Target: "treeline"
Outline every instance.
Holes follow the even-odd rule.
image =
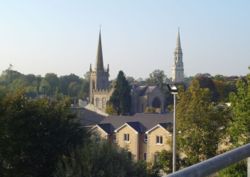
[[[11,67],[2,72],[0,76],[0,89],[4,89],[12,91],[23,89],[27,97],[34,98],[45,96],[51,97],[66,96],[72,98],[72,102],[78,99],[87,99],[89,95],[89,71],[82,77],[72,74],[62,76],[58,76],[54,73],[48,73],[43,77],[38,75],[30,74],[26,75],[14,70]],[[213,101],[228,101],[228,96],[230,92],[234,92],[236,88],[236,82],[239,77],[235,76],[228,77],[220,75],[212,76],[209,74],[197,74],[196,76],[186,77],[184,83],[186,89],[190,84],[193,79],[198,79],[202,88],[209,88],[212,92]],[[172,98],[169,93],[167,86],[168,83],[170,83],[171,78],[167,77],[163,70],[155,70],[145,79],[140,78],[136,79],[128,75],[126,78],[130,85],[155,85],[159,86],[163,93],[165,97],[165,102],[166,106],[172,103]],[[111,83],[115,81],[110,81]]]
[[[54,97],[62,95],[71,97],[72,98],[78,98],[87,99],[89,92],[89,83],[87,74],[85,78],[81,78],[74,74],[67,75],[58,77],[55,73],[47,73],[44,77],[33,75],[35,74],[29,74],[25,75],[17,71],[13,70],[10,68],[2,72],[0,79],[0,88],[5,89],[10,91],[14,91],[22,89],[24,90],[27,97],[34,98],[45,96]]]

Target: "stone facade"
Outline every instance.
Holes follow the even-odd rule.
[[[102,122],[96,125],[89,130],[96,133],[94,134],[97,135],[102,139],[106,140],[112,143],[116,143],[120,147],[126,149],[131,153],[131,158],[136,161],[140,160],[144,160],[148,162],[153,162],[157,160],[159,152],[164,150],[171,151],[172,139],[172,114],[137,114],[134,116],[130,116],[108,117],[103,120],[103,124]]]
[[[90,87],[89,102],[100,110],[105,111],[107,103],[112,93],[112,89],[109,89],[109,64],[107,68],[108,69],[104,69],[103,60],[102,46],[101,37],[101,31],[99,34],[98,48],[97,50],[96,65],[93,71],[91,64],[90,67]]]
[[[132,99],[132,106],[131,111],[134,113],[139,113],[146,112],[144,111],[148,108],[152,108],[156,109],[157,112],[164,112],[164,96],[159,87],[155,86],[134,86],[131,91]]]
[[[101,39],[101,31],[99,34],[98,48],[97,51],[96,64],[94,70],[90,64],[90,86],[89,103],[99,110],[105,112],[107,103],[109,100],[113,92],[113,90],[109,85],[109,64],[106,70],[104,67],[103,62],[102,44]],[[131,106],[132,113],[137,113],[144,112],[148,107],[153,108],[157,110],[157,112],[164,112],[164,97],[160,89],[156,86],[134,86],[131,90],[132,102],[132,108]]]
[[[172,69],[172,82],[175,83],[182,83],[184,80],[184,73],[183,58],[182,47],[181,49],[180,33],[178,29],[177,41],[176,50],[175,48],[174,57],[174,63]]]

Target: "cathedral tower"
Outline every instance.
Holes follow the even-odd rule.
[[[180,35],[179,29],[178,28],[177,43],[174,54],[174,63],[172,69],[172,82],[176,83],[180,83],[184,81],[184,69],[183,62],[182,58],[183,60],[183,55],[181,46]]]
[[[102,48],[101,35],[101,31],[100,29],[99,36],[97,52],[96,60],[96,64],[94,70],[90,64],[90,96],[89,100],[91,104],[94,104],[94,94],[95,92],[104,91],[108,90],[109,84],[109,65],[106,70],[104,69],[103,58]]]

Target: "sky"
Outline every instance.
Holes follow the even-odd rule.
[[[99,28],[101,24],[104,65],[109,64],[111,78],[115,78],[119,70],[123,70],[126,75],[136,78],[145,78],[156,69],[162,70],[171,78],[171,69],[173,62],[178,27],[180,28],[181,42],[183,52],[184,72],[186,76],[192,76],[198,73],[209,73],[213,75],[220,74],[229,76],[234,75],[244,75],[249,72],[250,60],[250,0],[211,0],[207,1],[195,0],[71,0],[0,0],[0,73],[13,64],[13,69],[26,74],[32,73],[36,75],[42,75],[53,72],[59,75],[65,75],[73,73],[81,77],[89,70],[90,63],[95,66]]]

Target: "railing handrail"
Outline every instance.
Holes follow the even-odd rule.
[[[250,157],[250,143],[240,147],[224,153],[204,161],[183,169],[171,174],[164,176],[165,177],[203,177],[208,176],[215,173],[224,168],[235,163],[247,158]]]

